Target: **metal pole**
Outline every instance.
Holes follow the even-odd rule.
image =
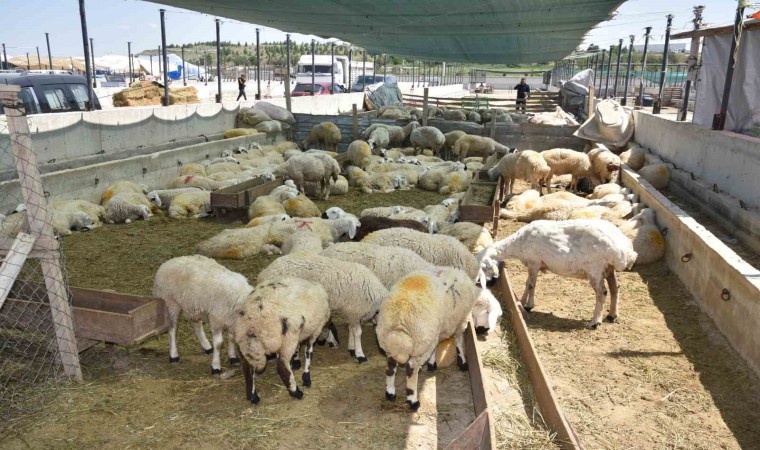
[[[130,85],[133,81],[133,77],[134,69],[132,65],[132,59],[131,46],[131,42],[128,42],[128,60],[129,80]]]
[[[290,42],[290,34],[286,34],[286,84],[285,88],[286,108],[289,111],[291,111],[291,103],[290,80],[291,61]]]
[[[349,65],[348,82],[348,91],[351,92],[352,83],[353,69],[353,64],[352,60],[353,54],[353,49],[349,47],[348,58]]]
[[[412,60],[412,89],[414,89],[415,83],[415,64],[416,64],[414,60]]]
[[[334,94],[335,81],[334,74],[334,66],[335,62],[334,60],[335,56],[334,51],[334,43],[331,43],[331,86],[330,95]]]
[[[688,113],[688,107],[692,83],[696,80],[700,37],[698,36],[692,37],[688,63],[688,72],[683,99],[683,104],[677,120],[680,121],[685,121]],[[696,6],[693,11],[695,16],[693,20],[694,30],[700,30],[702,25],[702,14],[704,10],[705,6]]]
[[[45,33],[47,45],[48,56],[49,62],[49,67],[51,71],[53,68],[51,52],[49,40],[49,33]]]
[[[257,90],[256,99],[261,101],[261,64],[260,41],[260,28],[256,28],[256,61],[257,59],[256,66]]]
[[[617,97],[618,91],[618,84],[620,72],[620,66],[622,55],[623,39],[620,39],[619,42],[617,59],[616,66],[616,71],[614,83],[614,87],[613,98]]]
[[[158,69],[160,75],[162,72],[162,56],[161,58],[162,52],[162,48],[163,47],[159,46],[157,48],[158,52],[157,55],[158,65]]]
[[[642,68],[642,72],[640,80],[640,84],[639,101],[638,103],[640,107],[643,107],[644,86],[644,81],[646,74],[646,63],[648,52],[648,45],[652,27],[646,27],[645,42],[643,53]]]
[[[614,44],[610,46],[608,62],[607,73],[607,77],[605,85],[605,92],[604,97],[607,98],[609,97],[609,85],[611,76],[611,72],[612,56],[614,48]]]
[[[183,82],[183,86],[187,86],[186,79],[186,65],[185,61],[184,44],[181,47],[182,68]]]
[[[8,59],[7,61],[6,47],[4,42],[2,45],[4,60],[3,70],[4,69],[8,70],[7,69],[9,68]]]
[[[724,130],[727,117],[727,112],[731,91],[734,71],[736,60],[737,47],[739,42],[743,26],[744,14],[746,1],[739,0],[733,33],[733,37],[730,51],[722,101],[720,112],[714,116],[713,125],[713,129],[718,130]]]
[[[311,75],[312,80],[311,85],[312,83],[312,87],[310,95],[314,97],[315,85],[315,41],[313,38],[311,42],[311,47],[312,65],[311,69],[312,77]]]
[[[602,85],[603,87],[604,68],[606,49],[603,49],[602,52],[600,68],[599,73],[599,94],[601,97]]]
[[[39,47],[37,46],[36,48],[38,60],[38,69],[42,70],[42,66],[40,56]],[[87,46],[85,46],[85,49],[87,49]],[[88,78],[88,82],[89,84],[89,80]],[[89,52],[84,52],[87,53]]]
[[[363,53],[363,68],[362,75],[363,79],[362,84],[362,90],[366,90],[366,50],[364,50]]]
[[[97,88],[96,67],[94,53],[94,42],[93,38],[89,38],[90,42],[91,61],[92,65],[93,80],[93,88]]]
[[[216,99],[216,103],[222,103],[222,90],[221,67],[221,54],[220,37],[220,33],[221,19],[215,19],[216,29],[216,35],[217,71],[217,85],[218,93]]]
[[[204,85],[207,86],[208,84],[208,67],[207,56],[207,52],[204,51],[204,57],[203,61],[204,69]]]
[[[29,52],[26,52],[27,66],[27,70],[30,70],[30,65]]]
[[[152,55],[149,55],[150,59],[150,67],[151,75],[153,75],[153,60]]]
[[[671,28],[674,15],[670,14],[667,17],[667,24],[663,54],[663,59],[661,68],[660,81],[658,91],[658,97],[653,107],[653,114],[659,114],[662,106],[662,96],[668,68],[669,45]]]
[[[92,84],[92,77],[90,61],[89,40],[88,36],[85,6],[85,0],[79,0],[80,19],[82,32],[83,46],[85,59],[86,79],[88,87],[88,105],[87,109],[90,110],[94,109],[94,102],[95,96]],[[39,50],[37,47],[38,55],[38,62],[39,60]]]
[[[161,57],[163,60],[163,66],[164,70],[163,72],[164,94],[164,106],[169,106],[170,102],[169,95],[168,65],[166,46],[165,12],[167,11],[164,9],[160,9],[160,15],[161,37],[162,43],[161,47],[163,50]]]
[[[635,35],[630,35],[630,42],[628,54],[628,58],[626,74],[623,97],[621,101],[621,105],[626,106],[627,104],[627,99],[629,87],[630,74],[631,70],[632,60],[632,51],[635,38]]]
[[[385,53],[383,57],[384,73],[384,81],[386,76],[387,78],[387,56]]]

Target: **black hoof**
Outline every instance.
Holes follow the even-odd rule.
[[[427,363],[427,371],[432,372],[437,370],[437,363]]]
[[[592,330],[596,330],[600,324],[601,323],[595,323],[593,324],[592,324],[588,327]]]
[[[277,354],[267,354],[266,356],[266,360],[268,361],[273,360],[277,358]]]
[[[420,403],[421,402],[417,401],[413,403],[411,401],[407,400],[407,403],[412,411],[417,411],[420,407]]]
[[[524,310],[529,313],[530,313],[533,308],[534,307],[531,307],[523,306]]]
[[[179,363],[180,361],[180,357],[170,357],[169,360],[170,363]]]
[[[291,364],[291,370],[297,370],[301,368],[301,361],[299,360],[291,360],[290,366]]]
[[[465,362],[465,363],[458,364],[459,370],[465,372],[469,370],[469,368],[468,363]]]
[[[617,316],[607,315],[605,319],[606,322],[611,323],[615,323],[617,319]]]
[[[362,356],[357,358],[359,364],[366,363],[368,360],[369,359],[365,356]]]
[[[489,328],[482,326],[477,326],[475,329],[477,335],[487,335],[489,330]]]
[[[305,372],[302,374],[302,378],[303,386],[309,388],[307,387],[311,387],[311,381],[310,374],[309,372]]]
[[[203,351],[207,354],[212,354],[213,352],[213,348],[208,349],[204,350]]]
[[[304,395],[302,391],[301,390],[297,388],[296,391],[292,392],[289,392],[290,396],[297,399],[302,399]]]
[[[395,392],[394,394],[388,393],[386,390],[385,395],[386,400],[390,401],[394,401],[396,400],[396,396]]]
[[[220,375],[222,371],[220,370],[222,369],[217,369],[212,367],[211,372],[212,375]]]
[[[248,395],[248,399],[251,403],[255,405],[259,403],[260,403],[261,399],[260,398],[256,392],[252,392],[254,393]]]
[[[351,357],[355,358],[356,356],[355,350],[349,349],[348,352],[349,353]]]
[[[381,355],[385,357],[386,355],[387,357],[387,352],[386,354],[385,350],[380,347],[378,347],[378,349]]]
[[[316,344],[319,346],[324,346],[326,344],[327,340],[325,339],[321,340],[316,340]]]
[[[229,362],[230,365],[236,365],[241,363],[240,359],[236,357],[234,358],[229,358],[228,362]]]

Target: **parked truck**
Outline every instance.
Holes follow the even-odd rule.
[[[314,83],[331,83],[331,67],[332,59],[331,55],[314,55],[314,62],[312,68],[312,55],[302,55],[298,62],[296,79],[296,83],[301,84],[312,83],[312,71],[314,74]],[[347,86],[349,81],[348,56],[338,56],[336,55],[332,66],[334,70],[335,83],[343,86]]]

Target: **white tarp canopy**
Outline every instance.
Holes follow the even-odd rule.
[[[106,55],[95,58],[95,64],[97,68],[119,73],[120,72],[129,72],[129,58],[125,55]],[[133,56],[132,61],[133,68],[136,72],[140,72],[140,61]]]
[[[760,52],[760,28],[743,31],[737,56],[725,126],[725,130],[744,133],[760,132]],[[697,92],[693,122],[704,127],[712,127],[714,115],[720,112],[732,37],[731,33],[705,37],[702,63],[697,84]]]

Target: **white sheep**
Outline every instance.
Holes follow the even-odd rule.
[[[138,194],[131,192],[123,192],[117,194],[108,201],[105,207],[105,214],[104,219],[108,224],[123,223],[129,223],[140,218],[147,221],[151,214],[151,203],[143,193]]]
[[[189,163],[181,166],[180,168],[179,175],[182,176],[190,175],[207,176],[205,168],[202,164],[196,163]]]
[[[613,323],[618,314],[618,286],[615,272],[632,268],[637,256],[630,241],[617,227],[604,220],[581,219],[556,222],[548,221],[536,221],[522,228],[512,235],[481,251],[477,256],[480,263],[480,277],[483,288],[487,277],[498,277],[498,263],[510,258],[519,260],[528,268],[528,276],[524,293],[520,301],[528,312],[534,307],[534,295],[537,277],[541,270],[548,270],[560,276],[588,279],[596,294],[596,305],[593,319],[588,326],[594,330],[601,322],[606,293],[604,283],[606,279],[610,292],[611,304],[607,320]]]
[[[641,177],[652,185],[656,189],[664,189],[668,187],[670,180],[670,169],[668,165],[664,163],[654,163],[656,164],[646,165],[639,170],[638,173]]]
[[[287,180],[284,184],[273,189],[268,195],[270,197],[281,203],[284,201],[299,195],[299,191],[293,180]]]
[[[211,192],[200,190],[194,190],[194,192],[187,192],[177,195],[173,200],[168,210],[169,217],[177,219],[186,218],[194,218],[207,217],[211,209]]]
[[[442,150],[449,152],[453,152],[454,146],[459,139],[467,135],[467,133],[463,131],[459,130],[455,130],[444,134],[445,142]]]
[[[434,266],[412,251],[401,247],[386,247],[364,242],[341,242],[331,246],[321,252],[322,256],[344,261],[350,261],[368,267],[389,290],[392,286],[401,278],[417,270],[432,269]]]
[[[481,289],[480,293],[473,307],[472,314],[472,322],[477,335],[485,335],[491,330],[495,330],[498,320],[503,314],[501,306],[499,302],[489,289]]]
[[[220,351],[225,327],[228,331],[228,354],[230,365],[239,362],[235,349],[232,327],[236,318],[236,312],[253,289],[244,276],[230,270],[213,260],[199,255],[192,255],[173,258],[163,263],[156,273],[153,289],[153,296],[163,299],[169,319],[169,340],[170,362],[175,364],[180,360],[177,348],[176,331],[180,312],[184,312],[189,318],[202,349],[207,353],[213,353],[211,374],[221,374]],[[200,320],[207,319],[211,329],[213,346],[207,339]]]
[[[489,178],[494,181],[501,175],[503,181],[509,185],[509,194],[512,194],[515,180],[522,179],[531,182],[531,189],[538,189],[540,193],[542,192],[541,181],[545,179],[551,170],[544,160],[540,153],[529,150],[525,150],[520,152],[505,155],[499,162],[499,163],[488,171]]]
[[[287,220],[291,218],[288,214],[275,214],[273,215],[267,215],[253,218],[247,223],[245,227],[248,228],[254,227],[262,224],[275,222]]]
[[[545,183],[547,187],[547,191],[551,194],[551,183],[554,175],[564,175],[568,174],[572,176],[569,188],[572,191],[577,191],[578,182],[580,178],[588,178],[592,179],[592,183],[598,183],[598,180],[594,181],[596,176],[589,158],[587,154],[569,149],[558,148],[541,152],[541,155],[551,170],[545,178]]]
[[[315,154],[304,154],[294,156],[284,163],[284,169],[299,188],[301,193],[305,195],[304,181],[315,182],[320,184],[321,192],[320,198],[325,199],[329,199],[329,181],[331,178],[336,181],[340,172],[340,167],[335,159],[328,156],[325,158]]]
[[[325,219],[333,220],[347,218],[354,220],[359,224],[359,219],[353,214],[348,213],[340,207],[330,207],[322,214],[322,218]]]
[[[321,211],[314,202],[307,197],[299,194],[299,196],[291,198],[282,202],[282,206],[285,208],[285,213],[292,217],[308,218],[309,217],[321,217]]]
[[[54,229],[60,236],[72,235],[71,230],[80,231],[93,229],[93,222],[90,216],[86,213],[82,211],[75,211],[57,210],[53,209],[51,212],[51,221]]]
[[[426,171],[419,176],[417,183],[418,187],[424,190],[437,191],[441,186],[441,182],[446,174],[455,171],[463,170],[466,168],[463,163],[455,162],[456,163],[446,162],[436,166]]]
[[[118,181],[113,183],[106,188],[102,194],[100,204],[104,206],[111,198],[120,193],[125,192],[141,194],[146,194],[150,191],[147,186],[129,181]]]
[[[237,162],[234,163],[230,162],[216,162],[218,163],[213,163],[206,167],[207,176],[210,176],[216,173],[224,172],[228,172],[239,173],[243,170]]]
[[[445,138],[442,132],[437,128],[429,126],[414,128],[410,135],[410,140],[412,147],[414,147],[417,155],[423,151],[421,150],[430,149],[436,156],[445,143]]]
[[[645,160],[646,150],[642,147],[634,143],[629,143],[629,149],[620,154],[620,158],[622,163],[627,165],[633,170],[637,171],[643,167]]]
[[[51,201],[50,206],[52,211],[80,211],[86,213],[92,221],[91,228],[99,226],[105,215],[105,208],[100,205],[84,200],[77,199],[73,200],[69,199],[58,199]]]
[[[257,197],[250,205],[248,211],[248,216],[249,220],[259,217],[282,214],[287,214],[284,207],[279,199],[269,195]]]
[[[366,142],[360,140],[357,140],[350,143],[347,151],[347,157],[349,161],[356,166],[365,169],[371,162],[370,156],[372,155],[372,147]]]
[[[599,184],[594,188],[592,193],[587,196],[587,198],[592,199],[600,199],[606,197],[607,195],[623,193],[625,194],[630,193],[630,191],[618,184],[614,182]]]
[[[320,145],[322,149],[332,148],[337,150],[337,146],[341,139],[341,133],[339,128],[332,122],[323,122],[312,127],[309,134],[303,142],[303,148],[306,149],[312,144],[316,144]]]
[[[602,144],[597,144],[597,147],[588,152],[588,156],[590,160],[597,179],[602,183],[616,180],[621,166],[621,158],[613,153]]]
[[[493,244],[494,242],[490,232],[486,228],[481,225],[469,222],[456,222],[458,223],[440,225],[437,231],[439,234],[451,236],[463,243],[471,252],[476,253]]]
[[[641,212],[631,219],[618,225],[621,231],[631,240],[634,250],[637,254],[636,265],[645,265],[653,263],[663,258],[666,250],[666,243],[663,235],[656,223],[656,216],[654,210],[645,207]]]
[[[347,195],[349,188],[348,180],[340,174],[335,182],[332,178],[329,181],[329,195]],[[320,194],[320,185],[317,183],[305,182],[305,192],[308,197],[318,197]]]
[[[167,187],[169,189],[187,188],[194,187],[209,191],[214,191],[219,189],[224,186],[224,184],[216,181],[204,176],[192,175],[174,177],[169,183]]]
[[[390,143],[390,138],[389,133],[387,128],[383,127],[379,127],[373,130],[366,142],[371,149],[387,148]]]
[[[283,242],[281,249],[282,255],[287,255],[296,252],[302,252],[316,254],[320,253],[323,249],[321,237],[315,233],[307,230],[303,230],[292,234]]]
[[[367,194],[376,193],[389,193],[395,191],[393,180],[389,174],[385,173],[374,172],[364,177],[359,177],[357,180],[357,186],[362,192]]]
[[[427,361],[429,370],[435,370],[435,352],[438,342],[454,335],[457,351],[457,363],[462,371],[468,370],[464,347],[464,333],[479,291],[469,276],[459,269],[437,267],[430,270],[415,272],[402,279],[391,289],[389,297],[381,304],[376,330],[379,345],[387,354],[386,389],[386,400],[395,401],[395,377],[397,364],[406,364],[406,402],[414,412],[420,408],[418,397],[418,376],[421,366]]]
[[[466,192],[468,189],[472,180],[472,175],[470,172],[462,170],[455,170],[457,171],[452,171],[444,175],[441,179],[438,190],[439,194],[448,195],[460,192]]]
[[[458,156],[459,160],[462,161],[469,156],[480,156],[484,160],[496,152],[503,154],[507,154],[509,149],[505,146],[488,137],[472,135],[466,135],[456,141],[453,147],[453,153]]]
[[[314,345],[321,331],[329,321],[330,311],[326,291],[321,285],[301,279],[287,277],[258,284],[254,292],[248,295],[237,311],[237,318],[234,325],[234,336],[243,357],[243,374],[245,379],[247,399],[256,405],[261,401],[255,387],[255,373],[263,373],[266,367],[267,355],[277,354],[277,371],[291,396],[298,399],[303,398],[303,392],[299,390],[293,374],[290,362],[292,357],[297,356],[300,345],[304,343],[305,362],[302,380],[304,387],[311,387],[310,370]]]
[[[356,357],[359,363],[368,361],[361,346],[362,322],[372,320],[376,315],[382,302],[388,295],[388,291],[371,270],[360,264],[332,259],[324,256],[305,253],[294,253],[277,259],[261,271],[257,279],[258,283],[279,279],[285,274],[292,274],[304,279],[320,283],[327,292],[331,312],[341,314],[349,325],[349,335],[348,350],[352,357]]]
[[[189,188],[167,189],[155,190],[151,191],[146,195],[149,197],[158,197],[160,201],[161,208],[168,209],[174,199],[179,195],[185,193],[196,192],[201,191],[201,188],[190,187]]]
[[[437,266],[447,266],[457,268],[464,271],[474,280],[478,273],[478,262],[465,246],[455,238],[450,236],[428,234],[406,228],[380,230],[370,234],[361,241],[383,246],[398,247],[410,249],[429,262]]]

